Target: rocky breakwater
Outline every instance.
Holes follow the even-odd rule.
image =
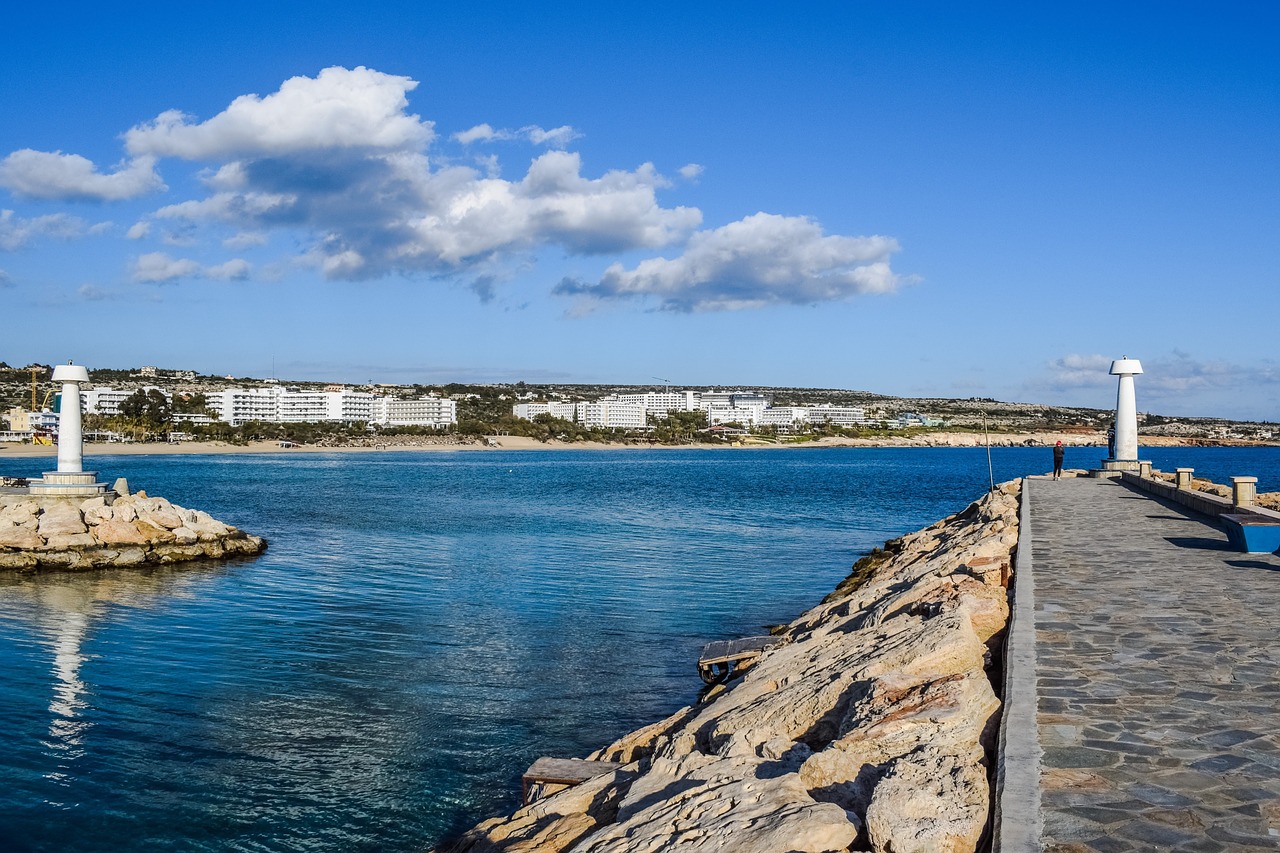
[[[218,521],[206,513],[177,506],[162,497],[148,497],[144,491],[126,495],[108,494],[87,499],[0,494],[0,569],[30,571],[42,569],[87,569],[167,563],[261,553],[266,547],[265,540]]]
[[[854,573],[820,604],[785,627],[773,648],[738,682],[662,721],[626,736],[588,758],[626,763],[619,769],[536,800],[507,817],[488,820],[439,850],[454,853],[525,851],[589,853],[662,850],[819,853],[864,849],[890,853],[973,851],[983,843],[989,817],[999,711],[1000,647],[1009,612],[1008,590],[1017,538],[1020,481],[1014,481],[931,527],[890,542],[854,565]]]

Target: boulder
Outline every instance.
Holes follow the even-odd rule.
[[[86,533],[87,529],[79,508],[76,504],[65,501],[54,501],[44,507],[38,518],[38,532],[44,537],[59,535]]]
[[[0,524],[0,548],[5,548],[27,550],[32,550],[42,547],[44,543],[33,526],[16,526]]]
[[[144,545],[148,542],[146,535],[137,528],[135,524],[113,518],[97,525],[94,530],[94,535],[102,544],[111,546],[122,545]]]
[[[959,755],[946,753],[932,747],[925,747],[894,762],[876,787],[866,814],[867,831],[873,850],[879,853],[973,853],[986,825],[988,811],[988,788],[981,750]]]
[[[618,808],[617,822],[593,833],[573,848],[575,853],[678,849],[692,853],[775,853],[782,850],[798,853],[830,853],[847,850],[859,835],[859,824],[840,807],[812,799],[795,773],[772,774],[763,759],[740,756],[721,758],[691,753],[676,759],[656,758],[646,773],[632,785]]]
[[[148,543],[152,544],[173,542],[176,538],[170,530],[151,524],[143,518],[140,518],[132,524],[137,531],[144,539]]]
[[[97,547],[98,543],[90,532],[71,534],[56,534],[48,536],[44,547],[49,550],[82,550]]]

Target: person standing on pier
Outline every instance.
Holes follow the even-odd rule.
[[[1053,480],[1060,479],[1062,473],[1065,451],[1062,441],[1058,440],[1053,449]]]

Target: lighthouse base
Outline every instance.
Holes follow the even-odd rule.
[[[96,482],[96,472],[44,472],[42,481],[32,481],[28,488],[31,495],[66,497],[92,497],[104,494],[107,490],[107,484]]]

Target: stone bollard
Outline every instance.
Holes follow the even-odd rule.
[[[1256,489],[1257,477],[1247,476],[1231,476],[1233,487],[1233,504],[1238,507],[1248,507],[1253,505],[1256,495]]]
[[[1190,490],[1192,487],[1192,476],[1195,468],[1186,468],[1180,467],[1175,469],[1175,482],[1176,488]]]
[[[1151,479],[1152,475],[1152,461],[1139,461],[1139,476],[1144,479]]]

